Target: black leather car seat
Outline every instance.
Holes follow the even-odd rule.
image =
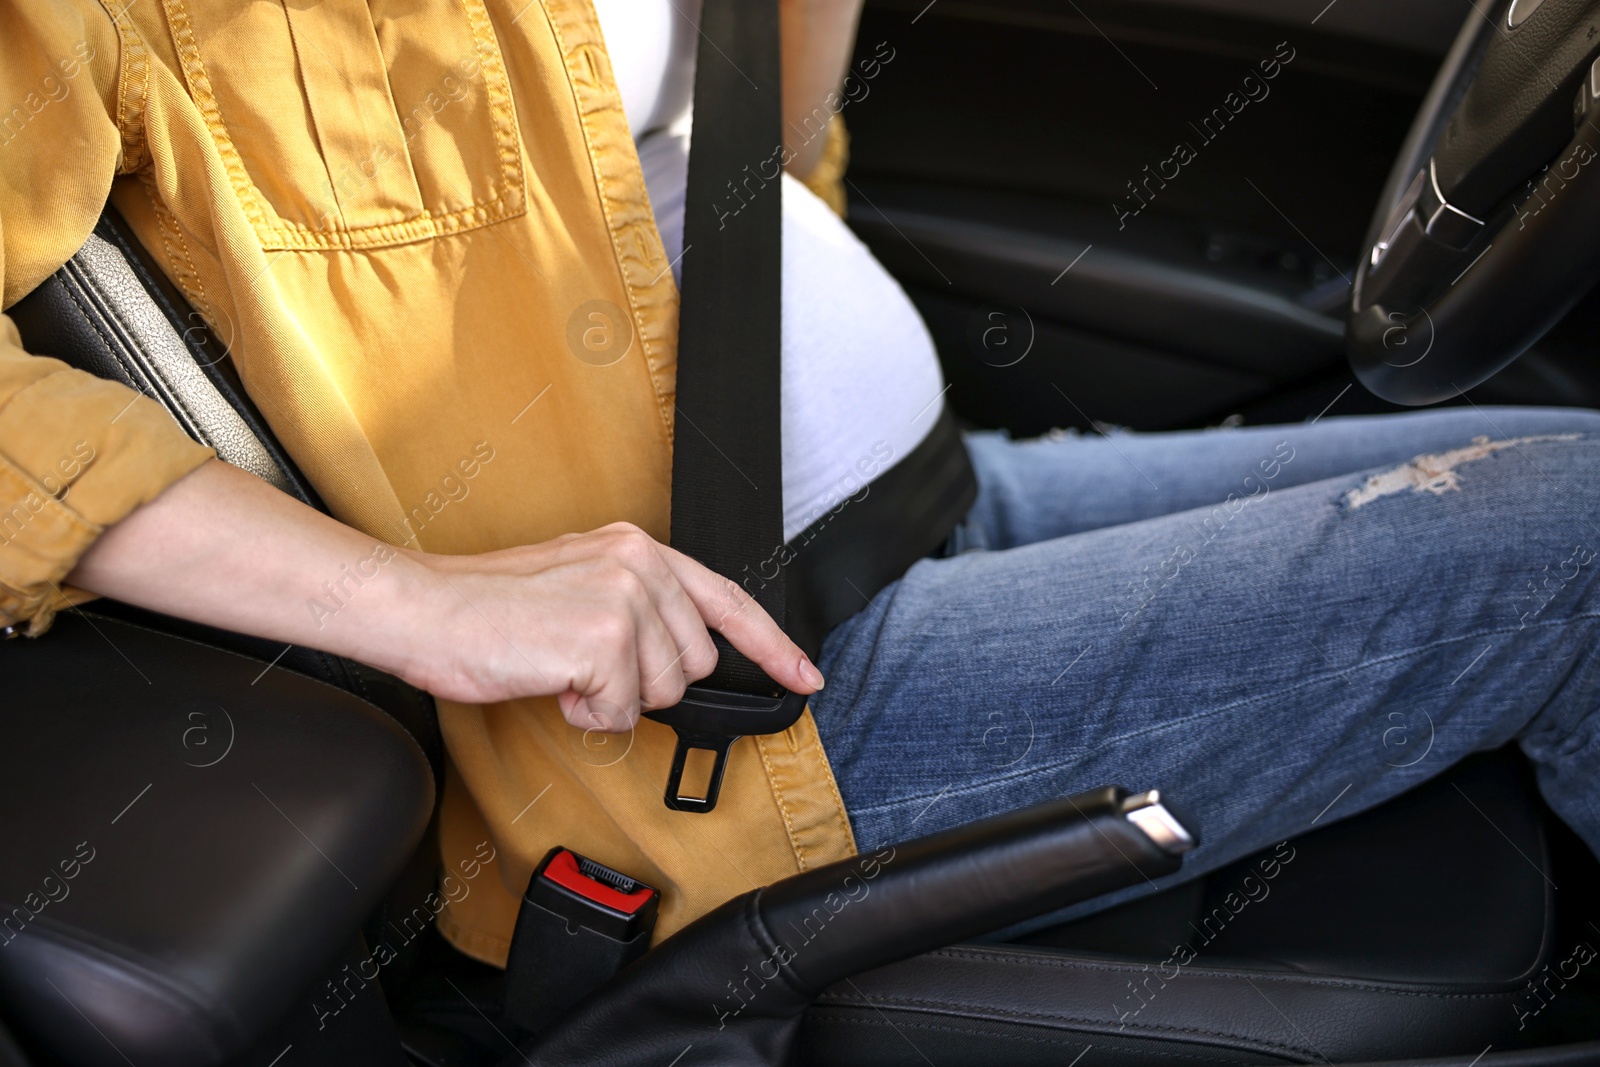
[[[1469,766],[1381,809],[1298,840],[1260,901],[1263,856],[1151,899],[1008,945],[956,946],[863,974],[830,990],[806,1015],[799,1058],[804,1063],[1064,1063],[1092,1044],[1096,1063],[1180,1060],[1239,1063],[1298,1063],[1472,1051],[1515,1038],[1515,997],[1548,957],[1552,910],[1547,888],[1548,852],[1525,769],[1503,757]],[[30,348],[127,383],[163,401],[185,427],[224,456],[313,505],[317,502],[242,391],[221,350],[109,210],[82,252],[11,311]],[[442,757],[431,701],[384,675],[321,654],[307,653],[284,664],[365,697],[395,716],[438,764]],[[213,630],[201,639],[269,659],[278,652]],[[1177,963],[1173,951],[1187,942],[1194,958]]]

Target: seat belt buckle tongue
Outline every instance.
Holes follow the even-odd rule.
[[[741,737],[778,733],[789,728],[804,712],[808,697],[779,688],[771,694],[750,694],[690,685],[681,701],[673,707],[645,713],[646,717],[673,727],[678,737],[664,795],[665,805],[672,810],[690,813],[707,813],[716,807],[730,747]],[[683,787],[689,756],[692,751],[709,751],[714,759],[702,795],[686,794]]]
[[[534,870],[520,907],[507,965],[504,1008],[507,1019],[533,1032],[541,1031],[649,948],[661,897],[657,889],[560,846],[551,850]]]

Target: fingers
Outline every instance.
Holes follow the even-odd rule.
[[[652,710],[674,706],[682,699],[687,682],[682,664],[687,650],[681,647],[663,620],[653,599],[646,596],[646,603],[642,605],[636,620],[637,632],[637,655],[635,668],[639,677],[639,698],[642,710]]]
[[[588,605],[565,635],[574,654],[570,688],[558,696],[564,717],[579,729],[615,732],[631,729],[642,711],[670,707],[680,701],[687,685],[713,671],[718,657],[707,628],[716,629],[779,684],[806,695],[823,687],[822,675],[755,600],[739,586],[628,524],[616,524],[588,534],[568,537],[547,544],[545,561],[554,556],[558,565],[543,572],[566,587],[583,591],[575,599]],[[515,561],[518,567],[538,563],[530,559]]]
[[[822,675],[805,655],[750,595],[735,582],[711,571],[685,555],[662,545],[661,555],[707,626],[718,631],[741,652],[763,669],[774,681],[795,692],[810,694],[824,687]]]
[[[573,672],[569,696],[562,700],[563,711],[570,723],[583,729],[626,730],[634,726],[641,711],[673,706],[682,698],[687,682],[682,664],[697,642],[710,644],[703,625],[671,574],[646,545],[654,570],[636,555],[621,551],[560,569],[570,576],[570,581],[587,592],[591,607],[566,635],[583,666]],[[660,603],[671,603],[674,595],[683,603],[674,613],[687,616],[698,632],[681,644],[664,618]]]
[[[640,657],[634,607],[625,602],[625,591],[621,597],[613,595],[609,606],[584,634],[584,652],[590,663],[588,671],[573,677],[570,695],[564,693],[560,702],[567,721],[580,729],[623,732],[633,727],[640,715]],[[613,589],[624,583],[613,578],[610,583]]]
[[[661,622],[665,625],[675,646],[678,669],[687,681],[696,681],[709,675],[716,666],[718,655],[703,618],[668,563],[666,556],[668,549],[652,539],[645,538],[646,555],[636,561]],[[654,707],[670,706],[682,697],[681,688],[668,703],[650,705]]]
[[[564,717],[570,725],[584,730],[586,734],[592,731],[604,733],[626,733],[637,721],[637,715],[629,716],[620,709],[597,697],[586,697],[574,690],[568,690],[559,696],[558,701]]]
[[[701,614],[669,565],[667,554],[670,550],[636,527],[623,522],[599,529],[582,545],[568,545],[569,552],[598,552],[608,559],[622,563],[642,579],[655,609],[675,644],[674,657],[678,668],[688,681],[705,678],[716,667],[718,655]],[[681,698],[681,689],[665,703],[652,702],[647,694],[646,703],[652,708],[670,706]],[[650,686],[656,671],[642,667],[645,684]]]

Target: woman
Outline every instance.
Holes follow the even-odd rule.
[[[683,182],[693,14],[662,0],[439,4],[405,12],[329,3],[303,9],[189,0],[105,8],[80,1],[44,12],[0,8],[0,99],[38,100],[0,158],[6,307],[75,251],[109,195],[171,277],[229,343],[247,387],[335,517],[302,507],[189,443],[152,403],[20,351],[13,332],[0,358],[0,488],[25,516],[0,549],[0,619],[41,632],[58,606],[89,593],[363,660],[435,693],[451,757],[440,836],[450,866],[490,837],[502,856],[499,882],[445,908],[439,927],[464,952],[501,964],[527,873],[549,846],[563,843],[664,889],[661,935],[751,886],[873,846],[1110,781],[1182,797],[1206,838],[1183,872],[1189,878],[1309,826],[1380,802],[1471,751],[1520,737],[1556,810],[1600,849],[1600,798],[1581,772],[1597,752],[1594,570],[1596,417],[1566,411],[1465,411],[1195,435],[968,439],[981,493],[943,558],[921,561],[828,636],[819,669],[735,586],[665,546],[676,312]],[[905,455],[939,415],[943,386],[927,335],[904,296],[820,199],[784,180],[784,532],[791,537],[862,454]],[[813,707],[787,734],[744,740],[714,814],[673,814],[658,798],[670,733],[637,715],[671,703],[714,664],[710,625]],[[830,141],[807,116],[836,109],[858,14],[857,0],[784,2],[785,97],[791,173],[825,172]],[[627,341],[601,355],[574,343],[595,317]],[[1397,750],[1396,726],[1428,755]]]

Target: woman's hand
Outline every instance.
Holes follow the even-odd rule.
[[[688,684],[710,675],[718,659],[707,629],[715,629],[787,689],[808,693],[821,687],[823,677],[743,588],[624,522],[583,534],[567,535],[546,543],[478,556],[452,557],[413,555],[439,585],[437,626],[404,676],[438,696],[476,704],[532,694],[557,695],[564,715],[574,726],[612,730],[630,729],[640,712],[676,705]]]
[[[718,658],[707,629],[716,629],[781,685],[806,694],[822,687],[821,674],[742,588],[625,523],[536,545],[475,556],[442,556],[394,549],[316,512],[243,471],[213,460],[101,535],[67,580],[78,587],[178,617],[354,658],[402,677],[438,696],[471,703],[540,695],[557,696],[566,719],[585,729],[626,730],[643,711],[673,705],[689,683],[709,675]]]

